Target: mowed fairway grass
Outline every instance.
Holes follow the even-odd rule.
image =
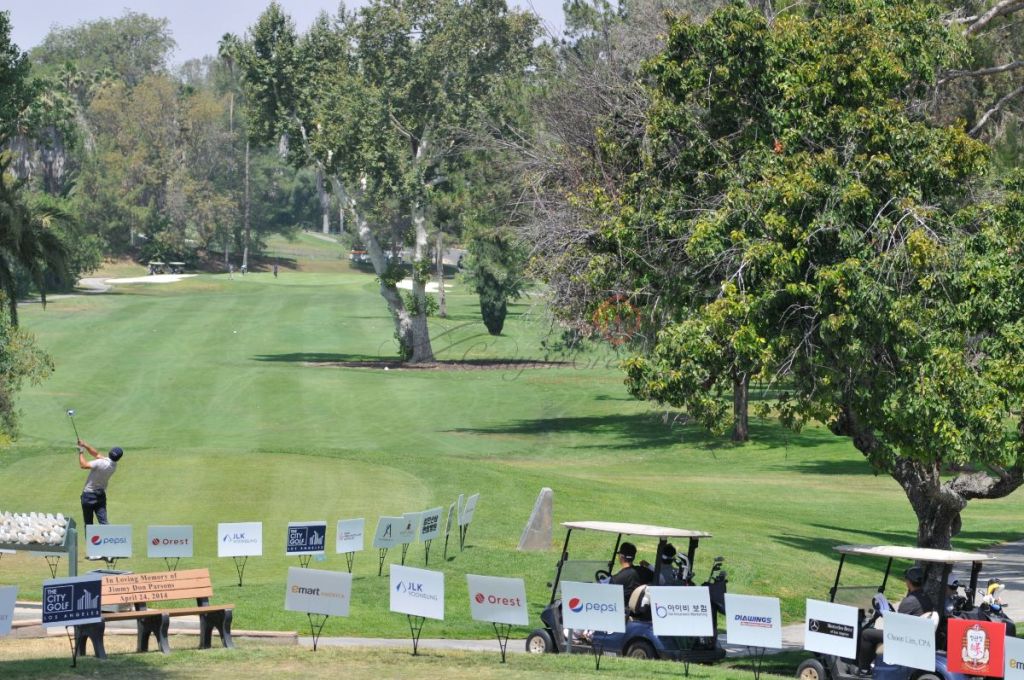
[[[364,517],[371,532],[379,516],[450,505],[460,493],[482,495],[464,552],[454,538],[444,562],[441,542],[434,542],[429,566],[446,571],[446,620],[426,622],[425,637],[490,637],[491,626],[470,621],[465,573],[526,577],[533,620],[547,601],[558,551],[519,553],[515,548],[540,488],[554,488],[556,521],[595,519],[650,523],[711,531],[698,554],[697,574],[703,578],[713,556],[724,555],[732,592],[780,596],[788,621],[802,617],[804,598],[826,596],[835,564],[831,546],[852,542],[913,543],[917,524],[901,490],[887,477],[874,475],[848,443],[816,428],[794,435],[769,422],[753,421],[753,443],[737,447],[693,428],[667,425],[657,407],[630,399],[612,355],[595,351],[559,368],[506,367],[488,370],[389,370],[324,366],[317,363],[394,358],[392,326],[372,275],[356,272],[283,272],[277,280],[268,273],[200,276],[177,284],[119,286],[110,294],[55,299],[46,310],[26,305],[22,320],[57,362],[52,378],[21,393],[22,438],[0,453],[0,510],[58,512],[80,517],[78,497],[86,474],[78,469],[67,408],[75,407],[82,437],[104,449],[117,444],[127,451],[109,490],[111,520],[135,526],[134,557],[117,566],[139,572],[164,570],[164,561],[146,559],[145,532],[149,524],[191,524],[196,532],[195,556],[180,566],[210,568],[217,602],[235,602],[236,628],[306,631],[306,616],[282,610],[287,569],[299,562],[283,554],[288,521],[328,520],[328,556],[310,567],[345,570],[344,556],[333,554],[334,525],[339,518]],[[441,359],[541,359],[546,324],[533,298],[514,305],[503,337],[491,338],[480,323],[475,297],[457,285],[448,298],[450,318],[431,321],[435,349]],[[376,550],[357,554],[351,617],[329,619],[324,635],[407,637],[406,617],[389,613],[387,577],[378,578]],[[955,547],[973,549],[1020,537],[1024,513],[1017,494],[1002,501],[972,503]],[[233,521],[264,522],[264,557],[250,559],[240,588],[231,559],[217,559],[216,524]],[[0,583],[19,585],[19,598],[36,599],[48,570],[42,557],[22,553],[0,559]],[[581,534],[572,551],[577,559],[605,558],[611,550],[611,537]],[[406,564],[423,567],[423,545],[410,548]],[[650,557],[653,544],[639,540],[641,557]],[[400,551],[392,549],[387,562],[399,562]]]

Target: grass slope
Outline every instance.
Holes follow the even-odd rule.
[[[545,604],[558,551],[520,554],[514,549],[540,487],[554,488],[556,520],[608,519],[704,529],[715,534],[698,553],[698,574],[703,575],[713,555],[726,556],[731,591],[781,596],[787,619],[802,616],[804,597],[825,597],[835,563],[830,546],[848,542],[913,543],[917,524],[901,491],[891,479],[874,476],[849,444],[817,428],[794,434],[755,420],[752,443],[738,448],[695,429],[669,426],[651,406],[630,400],[612,358],[593,354],[561,368],[436,371],[351,369],[309,365],[318,362],[394,358],[392,327],[372,276],[359,273],[284,273],[276,280],[268,273],[199,277],[168,286],[121,286],[111,295],[58,299],[45,310],[26,308],[23,322],[53,355],[58,369],[49,380],[22,393],[23,432],[18,444],[0,453],[0,510],[80,513],[77,500],[85,474],[78,470],[66,408],[76,407],[81,434],[99,447],[122,446],[127,454],[110,488],[111,521],[135,525],[135,558],[121,564],[135,571],[163,570],[163,561],[144,558],[147,524],[194,524],[197,555],[181,567],[210,567],[217,600],[235,602],[237,627],[302,630],[306,617],[283,611],[284,579],[296,560],[284,557],[285,527],[288,521],[324,519],[332,526],[339,518],[391,515],[452,503],[459,493],[483,494],[464,553],[454,546],[442,566],[439,544],[433,547],[431,565],[447,573],[447,618],[426,624],[428,637],[489,637],[491,629],[469,620],[465,573],[525,576],[533,611]],[[526,303],[514,305],[503,337],[490,338],[479,321],[475,297],[457,288],[449,297],[450,319],[431,322],[438,358],[539,358],[543,326]],[[351,618],[329,620],[324,635],[406,636],[406,618],[387,612],[387,580],[376,576],[376,552],[358,554]],[[956,547],[977,548],[1019,536],[1023,513],[1016,498],[970,505]],[[215,532],[218,521],[264,521],[264,557],[250,560],[240,589],[231,560],[216,558]],[[0,582],[19,584],[21,597],[36,598],[47,572],[43,558],[21,554],[0,560]],[[610,550],[610,538],[581,534],[573,549],[574,558],[604,558]],[[316,568],[344,569],[344,557],[330,553]],[[407,564],[423,565],[423,546],[412,546]],[[641,558],[654,546],[640,542]]]

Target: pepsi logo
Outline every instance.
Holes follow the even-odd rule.
[[[583,607],[583,603],[580,598],[574,597],[569,599],[568,605],[570,609],[574,612],[578,613],[582,611]]]
[[[485,602],[486,598],[482,593],[477,593],[475,596],[475,600],[478,604],[482,604]]]
[[[98,535],[93,535],[90,540],[93,545],[100,545],[102,541],[102,538]]]

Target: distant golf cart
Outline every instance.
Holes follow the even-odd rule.
[[[708,637],[660,637],[655,635],[648,610],[645,616],[638,593],[634,593],[627,611],[626,629],[624,633],[593,631],[589,639],[573,639],[570,647],[563,625],[560,585],[562,581],[591,583],[600,582],[616,569],[617,555],[624,536],[655,538],[658,542],[654,553],[653,574],[664,574],[665,579],[660,585],[685,587],[694,585],[693,570],[695,555],[700,539],[712,537],[708,532],[626,523],[585,521],[562,523],[567,531],[551,592],[551,600],[540,616],[544,626],[531,632],[526,641],[526,650],[531,653],[589,652],[599,649],[603,653],[636,658],[663,659],[699,663],[713,663],[725,657],[725,651],[717,642],[717,616],[725,613],[724,600],[728,575],[721,569],[722,557],[715,558],[708,579],[702,584],[709,587],[713,613],[715,635]],[[594,531],[615,535],[615,540],[608,560],[569,560],[569,544],[573,531]],[[685,554],[681,551],[669,561],[664,560],[665,547],[671,539],[688,539]],[[651,584],[658,585],[657,576]]]
[[[148,271],[149,275],[154,275],[163,274],[167,273],[168,265],[167,263],[160,261],[150,261],[148,264]]]
[[[171,274],[181,274],[185,272],[186,262],[169,262],[168,264]]]
[[[966,676],[947,670],[946,647],[946,623],[949,618],[998,621],[1006,623],[1008,636],[1015,636],[1015,626],[997,603],[981,602],[976,606],[974,600],[982,563],[992,558],[986,554],[911,547],[855,545],[841,545],[834,549],[841,555],[834,583],[829,592],[831,602],[857,607],[859,611],[859,623],[856,633],[859,642],[861,630],[872,627],[884,613],[876,610],[885,600],[876,595],[884,594],[895,560],[904,560],[925,564],[926,573],[938,568],[942,583],[946,585],[955,563],[967,563],[971,565],[969,583],[962,588],[964,594],[949,598],[943,603],[934,603],[938,610],[933,617],[937,621],[935,673],[884,663],[881,652],[876,658],[870,677],[859,673],[859,660],[820,654],[801,663],[796,674],[799,680],[863,680],[868,677],[878,680],[967,680]],[[880,585],[839,585],[844,565],[848,556],[862,556],[887,560]],[[902,589],[902,580],[897,576],[898,587]]]

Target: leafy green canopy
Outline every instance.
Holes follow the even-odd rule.
[[[1003,496],[1021,484],[1021,427],[1011,433],[1007,420],[1020,414],[1024,284],[1019,177],[1006,183],[1009,199],[984,193],[989,149],[967,135],[960,124],[941,128],[917,113],[937,69],[957,62],[962,46],[930,4],[906,1],[854,0],[818,3],[814,17],[784,16],[769,26],[759,14],[736,3],[699,25],[683,20],[674,25],[666,51],[648,66],[653,98],[645,138],[609,145],[615,153],[635,153],[640,167],[619,196],[597,196],[614,214],[594,240],[593,283],[626,292],[632,302],[662,323],[652,350],[627,362],[628,385],[636,396],[682,407],[708,427],[724,431],[732,414],[717,375],[728,370],[749,371],[786,389],[779,405],[783,421],[796,428],[812,418],[849,438],[876,468],[889,472],[904,486],[922,522],[920,543],[942,545],[959,529],[959,511],[970,498]],[[940,483],[944,464],[976,464],[980,471]],[[943,512],[942,527],[924,526]]]

